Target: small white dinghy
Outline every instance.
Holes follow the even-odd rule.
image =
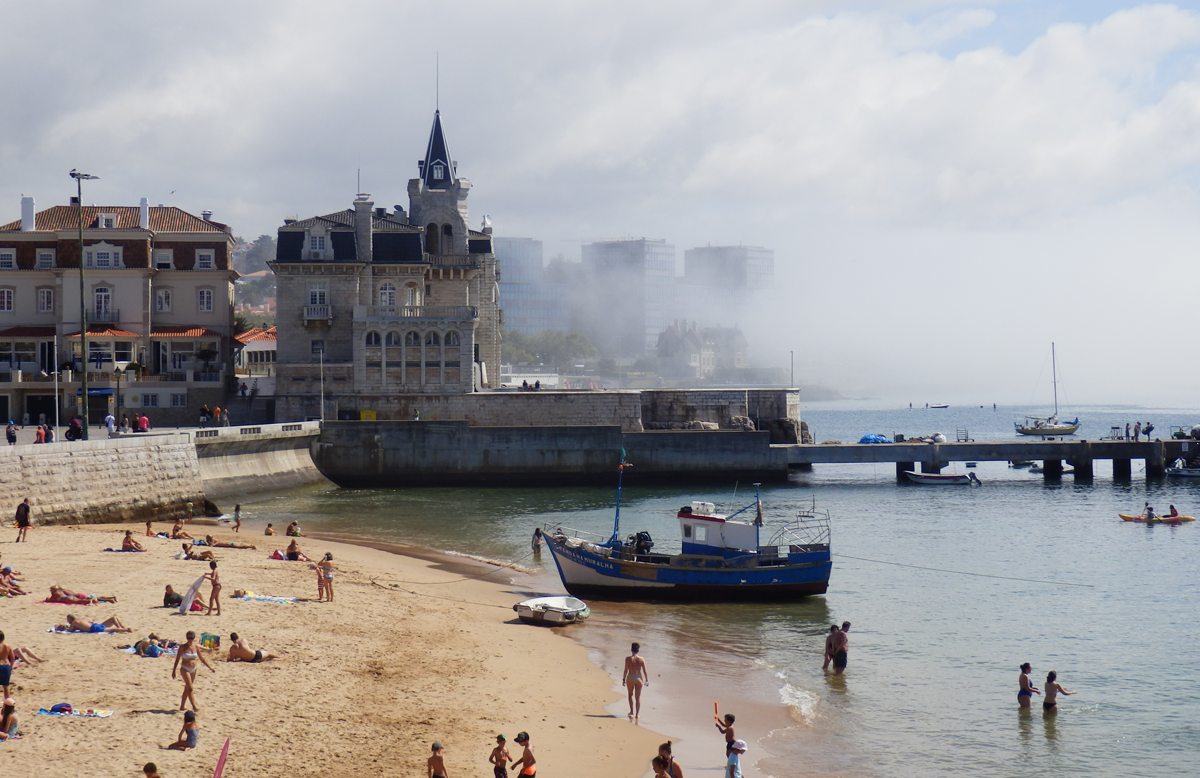
[[[513,609],[521,620],[529,624],[558,625],[581,622],[590,617],[590,608],[581,600],[574,597],[564,595],[533,598],[514,605]]]

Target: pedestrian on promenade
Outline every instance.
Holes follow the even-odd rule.
[[[210,416],[210,409],[205,403],[200,410],[199,417],[199,426],[203,428],[207,427]]]
[[[109,437],[114,437],[116,432],[116,417],[110,412],[105,416],[104,421]]]
[[[46,442],[46,432],[43,426],[40,425],[35,428],[35,437],[34,444],[42,444]]]
[[[1019,705],[1022,709],[1027,709],[1031,707],[1031,701],[1033,693],[1041,694],[1041,691],[1032,686],[1029,676],[1032,670],[1031,663],[1024,663],[1020,667],[1018,699]]]
[[[488,760],[494,767],[494,778],[508,778],[506,763],[513,760],[506,746],[506,739],[503,734],[499,734],[496,739],[498,744],[491,753]]]
[[[138,432],[145,433],[150,430],[150,421],[144,411],[138,419]]]
[[[19,531],[16,542],[20,542],[27,539],[27,532],[31,525],[31,520],[30,516],[31,512],[30,502],[27,496],[16,510],[15,519],[15,523]]]
[[[16,445],[17,441],[17,426],[10,420],[6,428],[6,439],[9,445]]]
[[[635,719],[640,718],[640,696],[643,685],[648,686],[648,672],[645,661],[639,654],[641,644],[634,642],[631,646],[631,655],[625,659],[622,684],[626,686],[629,705],[629,717]]]

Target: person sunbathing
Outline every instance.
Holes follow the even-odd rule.
[[[31,666],[47,661],[34,654],[31,650],[26,647],[19,647],[13,646],[14,665],[22,662]]]
[[[50,589],[50,595],[46,601],[51,602],[67,604],[87,605],[100,602],[117,603],[117,596],[98,596],[83,592],[75,592],[64,589],[54,584]]]
[[[177,520],[172,529],[171,534],[171,539],[181,539],[194,540],[193,536],[183,530],[183,524],[182,520]]]
[[[289,561],[298,561],[311,562],[312,560],[305,555],[301,551],[296,540],[294,538],[289,545],[286,552],[286,556]]]
[[[129,633],[133,630],[124,626],[115,615],[102,622],[93,622],[76,618],[72,615],[67,615],[67,625],[60,625],[55,628],[61,632],[108,633]]]
[[[221,541],[215,541],[211,535],[206,535],[205,540],[206,544],[211,547],[223,548],[246,549],[256,549],[255,545],[238,541],[233,542]]]
[[[11,567],[5,566],[0,572],[0,591],[9,596],[24,595],[28,593],[21,588],[17,576],[14,572]]]
[[[207,550],[200,552],[194,552],[192,544],[183,544],[183,550],[185,555],[184,559],[195,561],[214,561],[216,558],[212,551]]]
[[[127,530],[122,542],[122,551],[145,551],[145,548],[137,541],[132,537],[132,532]]]
[[[262,650],[254,650],[250,648],[245,638],[240,638],[238,633],[230,633],[231,643],[228,654],[228,662],[239,661],[257,663],[280,658],[279,656]]]

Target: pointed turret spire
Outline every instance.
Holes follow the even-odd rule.
[[[434,121],[424,160],[420,164],[420,174],[426,189],[446,189],[451,186],[456,176],[454,163],[450,156],[440,118],[440,111],[435,111]]]

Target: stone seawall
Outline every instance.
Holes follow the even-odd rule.
[[[310,446],[320,432],[320,422],[217,428],[192,431],[204,492],[211,499],[283,489],[327,481],[314,465],[310,453]],[[232,506],[223,506],[230,513]]]
[[[0,447],[0,505],[10,521],[17,505],[29,496],[35,525],[56,524],[165,521],[186,515],[188,501],[193,502],[197,516],[203,513],[205,495],[195,449],[188,434],[158,435],[130,438]]]

